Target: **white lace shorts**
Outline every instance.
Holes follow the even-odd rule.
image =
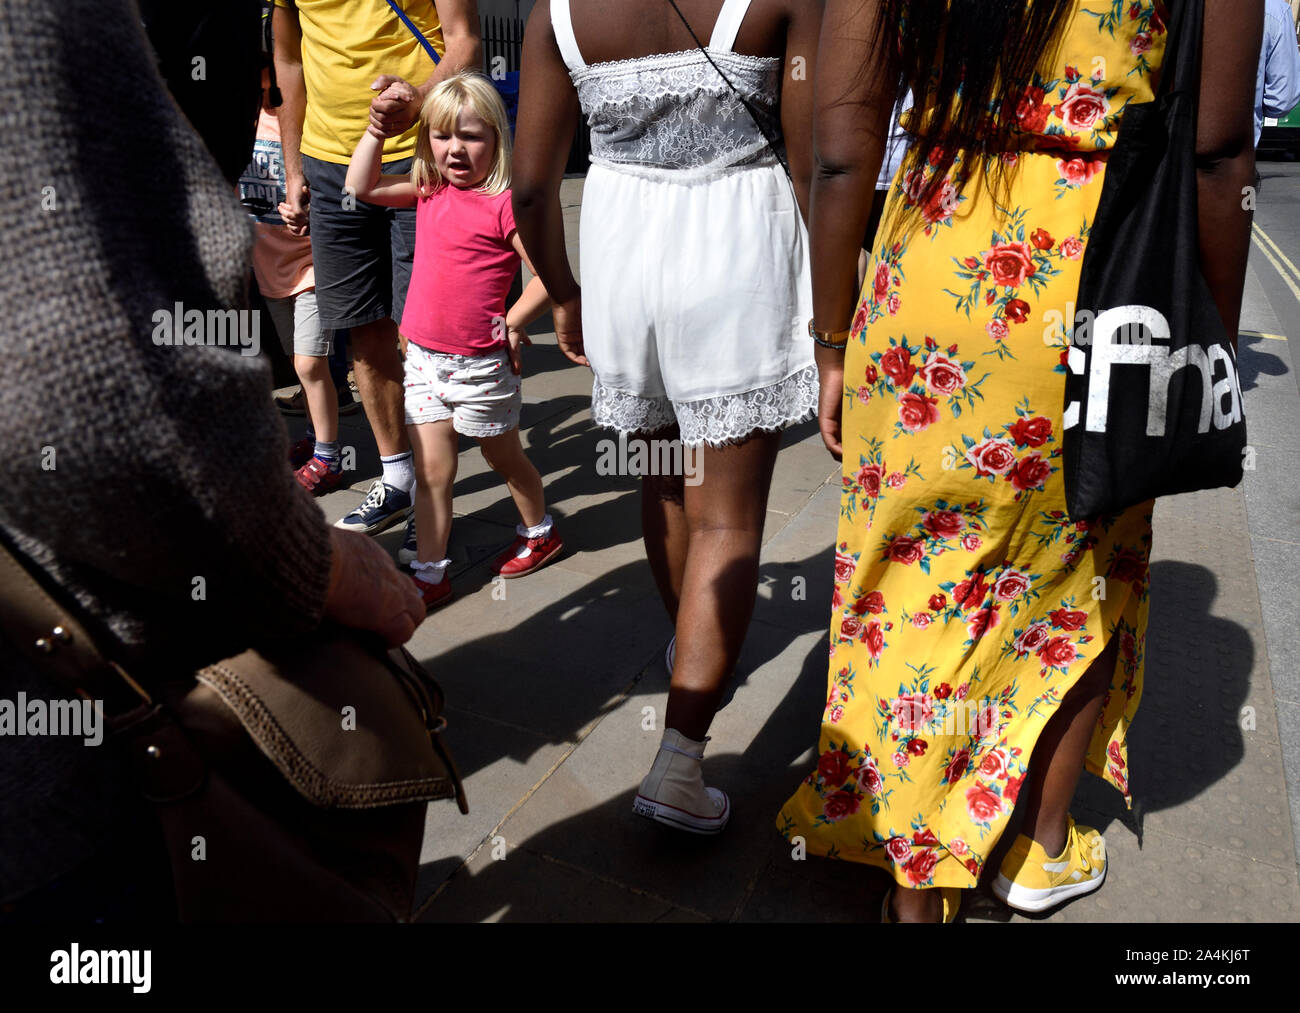
[[[677,423],[685,445],[725,445],[761,430],[781,429],[815,413],[818,385],[807,324],[812,312],[807,235],[789,183],[779,165],[751,167],[705,181],[680,183],[642,177],[592,164],[584,188],[580,230],[584,349],[595,373],[592,414],[597,423],[626,433],[655,431]]]
[[[501,435],[518,426],[522,401],[520,377],[512,373],[505,348],[482,356],[465,356],[435,352],[408,341],[405,362],[405,402],[406,424],[415,425],[452,419],[454,431],[472,437],[491,437]]]

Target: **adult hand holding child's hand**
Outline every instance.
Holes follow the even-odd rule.
[[[366,535],[331,527],[330,538],[332,554],[329,588],[324,611],[324,617],[345,626],[372,631],[380,635],[390,647],[399,646],[409,640],[426,614],[425,606],[411,579],[395,568],[391,557]]]
[[[421,97],[417,89],[400,77],[385,74],[380,76],[371,84],[371,89],[379,93],[372,100],[370,106],[370,124],[379,135],[386,137],[397,136],[409,129],[415,122],[419,114]]]

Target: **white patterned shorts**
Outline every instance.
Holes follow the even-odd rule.
[[[522,401],[521,378],[512,372],[505,347],[482,356],[467,356],[435,352],[408,341],[405,363],[405,401],[406,423],[416,425],[452,419],[455,432],[472,437],[498,437],[518,426]]]

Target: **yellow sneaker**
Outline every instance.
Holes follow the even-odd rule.
[[[991,891],[1012,909],[1030,913],[1042,912],[1067,900],[1094,891],[1102,885],[1106,875],[1105,839],[1095,829],[1076,825],[1070,816],[1066,845],[1063,854],[1054,859],[1037,843],[1023,834],[1018,837],[1003,862]]]

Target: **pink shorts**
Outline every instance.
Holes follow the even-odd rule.
[[[491,437],[501,435],[518,426],[522,402],[521,378],[511,371],[506,347],[482,356],[466,356],[435,352],[408,341],[405,363],[405,401],[406,423],[416,425],[451,419],[456,432],[473,437]]]

